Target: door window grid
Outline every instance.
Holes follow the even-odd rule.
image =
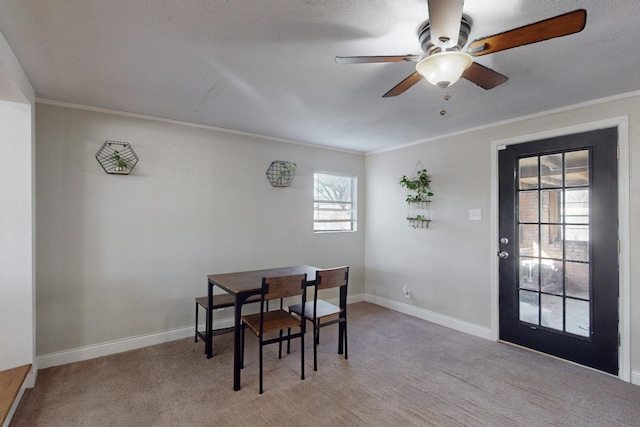
[[[559,153],[521,158],[518,163],[518,191],[517,204],[520,253],[519,292],[519,320],[561,332],[590,338],[591,332],[589,246],[589,149],[572,152]]]

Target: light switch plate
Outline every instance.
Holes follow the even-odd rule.
[[[470,209],[469,212],[469,220],[478,221],[480,221],[482,218],[482,210],[480,209]]]

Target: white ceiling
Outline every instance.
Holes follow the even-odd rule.
[[[539,112],[640,89],[639,19],[640,5],[637,0],[604,1],[600,0],[465,0],[464,12],[473,22],[469,41],[582,8],[587,10],[587,26],[581,33],[476,58],[479,63],[510,77],[507,83],[487,91],[464,79],[447,89],[451,99],[444,102],[445,90],[431,86],[423,80],[398,97],[382,99],[382,95],[414,71],[414,63],[338,65],[334,56],[422,54],[416,34],[417,27],[429,18],[425,0],[0,0],[0,28],[31,81],[38,98],[165,118],[288,140],[361,152],[373,152]]]

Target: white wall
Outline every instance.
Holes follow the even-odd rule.
[[[364,210],[360,209],[358,233],[316,235],[312,232],[313,172],[317,170],[356,174],[359,178],[359,202],[364,203],[364,156],[172,123],[43,103],[36,104],[37,141],[36,145],[37,249],[37,356],[46,355],[181,328],[192,328],[194,319],[194,297],[206,295],[206,274],[307,263],[320,267],[348,264],[352,267],[350,294],[364,294]],[[105,140],[128,141],[141,159],[130,176],[106,175],[94,157]],[[264,175],[272,160],[289,160],[298,164],[297,174],[290,188],[272,188]]]
[[[490,273],[488,259],[490,240],[488,217],[491,189],[488,184],[490,176],[489,153],[483,145],[455,140],[447,143],[431,143],[367,157],[367,205],[366,268],[367,294],[415,306],[486,328],[490,327],[490,296],[488,292]],[[411,174],[418,160],[427,169],[432,179],[431,187],[434,195],[431,205],[431,222],[428,229],[414,229],[408,226],[405,198],[410,193],[397,183],[401,176]],[[483,221],[468,221],[469,208],[480,208],[484,214]],[[401,291],[404,286],[411,288],[411,299],[405,299]]]
[[[640,253],[640,182],[637,177],[640,172],[640,97],[636,94],[625,99],[608,101],[571,110],[485,128],[407,147],[398,150],[367,155],[367,182],[366,283],[367,299],[487,338],[491,336],[493,310],[496,301],[492,295],[494,259],[491,210],[491,192],[494,185],[491,173],[492,141],[515,137],[628,115],[630,124],[629,137],[630,152],[621,161],[630,163],[630,236],[623,236],[630,249],[630,260],[636,259]],[[415,230],[408,227],[405,218],[407,212],[405,203],[406,191],[398,185],[398,178],[411,173],[418,160],[432,174],[432,187],[435,194],[432,204],[432,222],[427,230]],[[630,269],[631,342],[626,342],[626,349],[631,348],[631,368],[635,374],[636,382],[640,382],[640,295],[640,265],[632,262]],[[483,216],[481,221],[469,221],[469,209],[481,208]],[[404,298],[401,290],[404,285],[412,289],[412,299]]]
[[[3,424],[9,424],[26,388],[34,386],[37,373],[35,358],[35,257],[34,208],[35,204],[34,189],[34,90],[4,37],[0,32],[0,149],[3,165],[0,169],[0,341],[0,371],[28,364],[34,365],[20,388]]]
[[[32,215],[31,120],[31,105],[0,101],[0,149],[3,165],[0,169],[0,292],[2,296],[0,300],[0,342],[5,343],[0,346],[0,371],[14,367],[32,363],[34,355],[33,336],[33,248]]]
[[[33,212],[34,207],[33,188],[33,108],[34,92],[18,62],[2,34],[0,32],[0,151],[2,155],[2,166],[0,172],[0,342],[0,371],[23,365],[33,363],[35,354],[34,335],[35,328],[34,311],[34,251]],[[29,382],[33,382],[33,376],[30,376]]]

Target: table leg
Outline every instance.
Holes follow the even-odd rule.
[[[237,391],[241,389],[241,375],[242,361],[241,338],[242,340],[241,331],[241,317],[242,305],[247,298],[237,294],[235,298],[234,315],[234,390]]]
[[[213,284],[208,282],[208,306],[205,324],[206,328],[205,335],[205,348],[206,354],[208,359],[213,357],[212,340],[212,331],[213,303]]]
[[[345,323],[341,322],[337,325],[339,326],[338,330],[339,334],[339,344],[338,353],[343,355],[344,350],[344,346],[345,338],[344,329]],[[340,289],[340,306],[346,308],[347,294],[346,290],[346,286],[342,286]],[[343,318],[346,317],[346,313],[342,312],[339,316]]]

